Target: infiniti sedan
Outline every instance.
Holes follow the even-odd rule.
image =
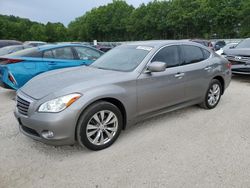
[[[48,144],[57,145],[70,145],[76,142],[92,150],[100,150],[106,148],[114,143],[123,129],[143,119],[188,106],[198,104],[206,109],[212,109],[216,107],[229,84],[231,79],[231,64],[224,58],[218,55],[208,48],[197,43],[186,41],[146,41],[144,42],[137,42],[119,46],[111,50],[102,56],[88,67],[78,67],[56,70],[41,74],[31,80],[17,91],[15,115],[18,121],[21,132],[26,135],[34,139]]]

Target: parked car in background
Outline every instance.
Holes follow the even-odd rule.
[[[143,119],[188,106],[198,104],[207,109],[212,109],[216,107],[229,84],[231,79],[231,74],[230,63],[224,58],[202,45],[193,42],[177,41],[145,41],[143,42],[137,42],[119,46],[106,53],[96,61],[88,67],[72,68],[57,70],[37,76],[22,87],[17,93],[17,97],[15,115],[19,123],[21,132],[30,137],[37,140],[48,144],[59,145],[73,144],[77,141],[81,145],[93,150],[98,150],[106,148],[115,142],[119,135],[122,129],[125,129],[127,125],[137,122]]]
[[[35,47],[47,44],[46,42],[38,41],[25,41],[24,44],[29,45]]]
[[[8,55],[0,57],[0,85],[3,87],[13,89],[17,89],[21,87],[28,81],[35,76],[41,73],[56,69],[85,65],[88,65],[92,63],[104,53],[93,48],[86,46],[80,45],[68,44],[66,45],[45,45],[31,48],[27,49]]]
[[[81,45],[90,46],[92,45],[88,42],[79,42],[73,41],[75,42],[58,42],[55,44],[76,44]]]
[[[0,40],[0,48],[7,46],[16,45],[21,45],[22,43],[22,42],[14,40]]]
[[[221,55],[225,52],[224,51],[235,47],[238,43],[229,43],[227,44],[223,47],[216,51],[217,54]]]
[[[232,72],[235,74],[249,74],[250,76],[250,38],[248,38],[242,41],[237,45],[235,47],[224,51],[223,55],[232,63]]]
[[[1,48],[0,49],[0,56],[1,56],[13,53],[27,48],[31,48],[33,46],[25,45],[10,45],[12,46],[8,46]]]
[[[107,52],[113,48],[113,46],[109,45],[102,45],[98,44],[97,46],[94,46],[95,48],[101,51],[106,52]]]
[[[226,44],[227,43],[223,40],[218,40],[220,41],[212,42],[212,43],[214,50],[217,51],[224,47]]]

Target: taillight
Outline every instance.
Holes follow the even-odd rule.
[[[17,84],[17,83],[14,77],[11,73],[8,73],[8,78],[13,84]]]
[[[0,64],[10,64],[17,63],[22,61],[24,60],[16,59],[1,59]]]
[[[22,61],[24,60],[16,59],[7,59],[7,64],[17,63]]]

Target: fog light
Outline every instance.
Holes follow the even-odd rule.
[[[41,132],[43,133],[41,134],[43,138],[44,137],[46,139],[53,138],[54,137],[54,133],[51,131],[46,130]]]

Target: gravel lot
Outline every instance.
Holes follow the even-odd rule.
[[[13,100],[15,93],[8,90],[0,89],[0,188],[12,187],[94,187],[98,188],[111,187],[184,187],[250,187],[250,77],[242,77],[236,76],[216,109],[208,111],[195,106],[180,110],[145,121],[124,131],[114,145],[105,150],[95,152],[75,146],[53,147],[34,141],[19,133],[16,121],[12,112],[15,104]]]

